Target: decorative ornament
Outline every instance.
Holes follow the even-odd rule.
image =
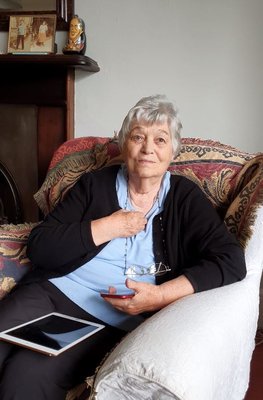
[[[68,36],[68,41],[66,45],[64,46],[63,51],[64,54],[84,54],[86,49],[86,44],[85,25],[83,20],[76,15],[74,15],[71,20],[70,22],[70,26]]]

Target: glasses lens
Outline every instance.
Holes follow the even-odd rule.
[[[126,268],[124,272],[125,275],[134,276],[153,275],[158,276],[162,275],[171,270],[170,268],[161,262],[160,263],[156,263],[151,265],[148,267],[143,266],[139,265],[132,265]]]
[[[146,272],[146,268],[142,266],[138,265],[132,265],[125,269],[125,275],[135,276],[138,275],[144,275],[148,272]]]

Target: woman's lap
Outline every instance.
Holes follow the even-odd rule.
[[[101,331],[58,356],[48,356],[17,346],[13,346],[0,341],[0,367],[2,373],[0,383],[0,396],[1,400],[19,398],[23,399],[31,393],[29,398],[36,398],[40,400],[46,398],[63,399],[67,390],[83,380],[86,376],[91,375],[104,356],[125,333],[115,328],[107,326]],[[51,312],[56,311],[80,318],[98,321],[69,300],[50,283],[43,284],[31,284],[20,288],[0,302],[0,330],[6,329],[17,324],[25,322]],[[7,391],[20,390],[22,397],[4,397]],[[17,389],[14,388],[16,382]]]

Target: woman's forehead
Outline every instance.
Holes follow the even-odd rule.
[[[163,132],[169,135],[170,135],[170,130],[168,125],[167,122],[163,123],[159,122],[155,122],[151,123],[143,121],[135,121],[131,124],[130,131],[131,132],[137,130],[142,132],[146,132],[150,130],[157,133],[159,132]]]

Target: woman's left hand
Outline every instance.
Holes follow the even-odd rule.
[[[153,284],[137,282],[127,278],[126,283],[127,287],[135,292],[134,297],[128,299],[124,299],[112,298],[106,297],[105,300],[118,310],[126,313],[132,315],[136,315],[144,312],[153,311],[157,310],[161,308],[162,297],[160,289],[160,286],[153,285]],[[115,289],[111,287],[109,289],[110,292],[114,293]]]
[[[176,300],[187,295],[194,293],[193,287],[188,279],[183,275],[171,280],[160,285],[155,285],[148,283],[139,282],[129,279],[126,280],[126,287],[135,292],[135,296],[129,299],[119,299],[106,297],[105,300],[117,309],[130,315],[137,315],[146,312],[150,312],[159,310]],[[116,290],[112,286],[108,289],[113,294]]]

